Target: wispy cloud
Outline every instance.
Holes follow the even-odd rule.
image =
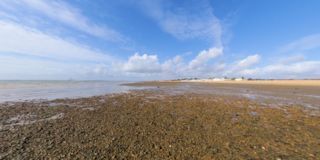
[[[180,4],[180,8],[174,10],[171,6],[171,1],[167,1],[159,0],[153,1],[143,0],[138,2],[145,13],[156,21],[164,31],[170,34],[179,39],[195,39],[193,38],[201,39],[205,39],[209,40],[213,42],[215,46],[221,47],[222,43],[222,35],[223,29],[220,20],[213,14],[213,10],[209,3],[205,1],[195,1],[191,4],[187,3],[184,8],[183,5],[185,2]]]
[[[279,58],[278,63],[283,64],[289,64],[297,62],[305,61],[306,59],[304,55],[300,54],[296,55],[290,56],[288,56],[281,58]]]
[[[56,0],[49,1],[41,0],[2,0],[0,4],[0,58],[2,62],[0,70],[1,75],[0,79],[67,79],[69,78],[82,79],[110,79],[115,70],[114,66],[118,63],[119,59],[115,58],[105,51],[92,47],[83,41],[79,40],[76,34],[86,34],[98,38],[114,42],[123,42],[128,39],[116,31],[106,26],[95,23],[83,14],[81,10],[71,5],[64,1]],[[57,33],[61,28],[63,33]]]
[[[220,55],[222,55],[223,51],[223,48],[209,48],[211,49],[201,51],[191,62],[190,60],[189,67],[191,69],[198,69],[206,64],[206,62],[207,62],[212,59]]]
[[[267,64],[263,66],[258,67],[254,67],[254,66],[242,68],[238,65],[236,65],[238,69],[238,75],[249,76],[259,78],[319,78],[320,76],[319,67],[320,69],[320,61],[314,60],[308,60],[309,53],[313,53],[312,50],[320,49],[320,34],[312,34],[293,41],[287,44],[280,47],[276,52],[276,57],[272,57],[274,61],[272,61]],[[246,59],[240,62],[250,62],[250,61],[254,63],[258,58],[251,57],[250,59]],[[286,57],[280,57],[277,55],[283,55]]]
[[[320,34],[308,35],[281,47],[276,53],[281,53],[287,58],[269,57],[264,54],[254,54],[235,60],[224,59],[222,55],[230,53],[224,53],[228,46],[222,43],[225,29],[220,19],[214,14],[213,8],[207,0],[191,1],[185,1],[178,5],[169,0],[147,0],[135,1],[144,13],[154,21],[161,29],[159,33],[168,34],[177,39],[179,43],[185,40],[204,40],[209,45],[192,53],[198,53],[192,58],[176,55],[162,61],[161,53],[143,54],[136,53],[129,56],[126,60],[113,58],[109,53],[94,48],[80,38],[85,35],[95,40],[122,43],[129,39],[107,24],[100,24],[86,16],[79,8],[61,0],[1,0],[0,5],[0,73],[0,78],[22,77],[31,79],[45,77],[58,77],[69,78],[76,77],[80,79],[92,78],[101,79],[111,75],[127,78],[133,76],[148,76],[156,78],[161,77],[197,76],[201,77],[208,76],[244,76],[268,78],[311,77],[320,77],[320,62],[316,60],[310,60],[306,54],[320,48]],[[260,64],[261,56],[276,59],[272,62]],[[62,34],[56,34],[49,29],[62,28]],[[217,61],[218,57],[226,61]]]
[[[77,43],[71,42],[60,37],[44,33],[38,30],[20,25],[12,22],[0,21],[0,66],[1,79],[67,79],[71,78],[82,79],[94,78],[98,79],[106,75],[106,71],[104,68],[111,67],[113,63],[117,62],[117,59],[105,53],[96,50],[87,46]],[[103,64],[104,67],[97,64]]]
[[[312,34],[293,41],[287,44],[282,46],[276,51],[277,55],[272,62],[263,66],[259,67],[249,68],[242,69],[239,74],[256,77],[269,78],[320,78],[320,73],[318,68],[320,68],[320,61],[314,60],[308,60],[308,56],[311,51],[320,48],[320,34]],[[278,55],[285,55],[285,57],[278,57]]]
[[[82,72],[86,69],[85,65],[77,63],[66,63],[62,61],[54,61],[47,59],[39,59],[32,57],[12,55],[0,54],[0,79],[28,79],[32,80],[43,79],[62,79],[66,80],[71,78],[75,78],[79,79],[86,78],[82,75],[86,74]],[[92,67],[94,66],[89,66]]]
[[[56,36],[43,33],[43,32],[14,23],[4,21],[0,21],[0,52],[11,53],[15,53],[43,57],[55,59],[60,60],[87,61],[100,62],[109,62],[113,60],[112,57],[106,54],[95,50],[87,46],[71,42]]]
[[[297,62],[289,64],[272,64],[257,68],[250,69],[246,69],[241,71],[241,74],[248,76],[259,77],[280,78],[319,78],[320,74],[319,69],[320,65],[320,61],[300,61],[302,62]]]
[[[183,63],[183,58],[180,56],[178,55],[174,57],[165,61],[162,65],[162,70],[165,72],[169,74],[178,75],[181,73],[185,66],[184,61]]]
[[[252,65],[257,64],[260,60],[260,58],[261,60],[260,55],[256,54],[255,55],[251,55],[242,60],[238,61],[235,66],[237,68],[241,69],[252,66]]]
[[[223,54],[223,46],[222,41],[223,31],[223,27],[220,20],[214,15],[212,7],[209,2],[205,0],[195,1],[185,1],[179,4],[178,9],[175,5],[173,1],[163,0],[147,1],[149,0],[143,0],[138,2],[137,2],[143,12],[157,23],[162,30],[179,40],[204,40],[210,43],[210,47],[199,52],[193,59],[188,62],[184,62],[180,56],[177,56],[171,59],[165,61],[162,65],[162,73],[167,74],[186,75],[187,72],[189,76],[196,75],[201,75],[205,73],[212,73],[222,69],[224,66],[220,64],[206,64],[211,60]]]
[[[318,48],[320,48],[320,34],[312,34],[314,35],[309,35],[301,38],[286,45],[280,48],[279,52],[302,52]]]
[[[248,75],[247,70],[259,63],[261,59],[261,58],[259,54],[253,54],[255,55],[250,55],[244,58],[245,59],[238,60],[234,62],[232,62],[225,67],[222,74],[225,76],[241,76]]]
[[[27,21],[31,21],[31,19],[37,18],[33,21],[46,21],[45,19],[40,19],[42,20],[36,19],[42,16],[46,16],[45,17],[60,23],[87,34],[95,37],[102,38],[109,41],[118,42],[123,42],[128,39],[117,31],[109,27],[104,25],[100,25],[93,22],[88,18],[82,14],[81,10],[78,9],[70,5],[65,2],[58,0],[52,0],[48,1],[44,0],[2,0],[0,3],[0,7],[11,13],[10,17],[7,16],[10,14],[6,14],[6,18],[10,18],[12,20]],[[33,23],[39,23],[35,22]]]

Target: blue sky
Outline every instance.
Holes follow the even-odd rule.
[[[120,0],[116,1],[102,0],[70,0],[66,1],[58,0],[1,0],[0,5],[0,79],[72,79],[91,80],[95,79],[112,80],[138,80],[167,79],[189,77],[220,77],[224,76],[235,77],[242,76],[256,78],[320,78],[320,9],[320,2],[316,0],[303,1],[299,0],[290,0],[279,1],[273,0],[265,1],[245,0],[241,1],[233,0],[138,0]]]

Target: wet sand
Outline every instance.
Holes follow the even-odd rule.
[[[211,90],[222,92],[224,89],[231,92],[243,90],[244,86],[231,87],[225,86],[213,86],[209,84],[202,84],[160,83],[152,82],[133,85],[141,85],[156,86],[156,88],[142,91],[133,91],[126,93],[75,99],[61,99],[50,101],[13,102],[0,104],[0,159],[99,159],[320,159],[320,113],[317,107],[307,107],[296,104],[284,104],[274,105],[277,101],[266,103],[259,100],[246,97],[227,94],[219,94]],[[262,90],[273,91],[275,95],[290,92],[292,88],[274,88],[256,86],[248,89],[254,93]],[[312,94],[317,95],[317,91],[312,88],[298,87],[299,94]],[[287,94],[288,98],[293,93]],[[318,104],[314,101],[313,106]]]
[[[136,86],[141,86],[139,87],[148,86],[158,87],[164,92],[168,94],[177,93],[181,94],[188,93],[199,93],[216,96],[223,95],[235,97],[240,97],[245,98],[259,102],[262,104],[267,104],[273,106],[300,105],[309,108],[320,108],[320,81],[316,80],[283,80],[265,81],[234,81],[202,82],[192,81],[194,82],[184,81],[155,81],[132,83],[127,85]],[[291,81],[285,85],[281,85],[283,82]]]
[[[217,81],[211,80],[180,80],[178,81],[163,81],[166,82],[189,82],[202,83],[221,84],[239,84],[256,85],[281,86],[313,86],[320,87],[320,80],[238,80],[240,81],[234,80]]]

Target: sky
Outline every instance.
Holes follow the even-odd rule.
[[[216,77],[237,77],[277,79],[287,79],[320,78],[320,1],[316,0],[303,1],[299,0],[271,0],[265,1],[259,0],[147,0],[63,0],[0,0],[0,79],[5,80],[144,80],[171,79],[197,77],[201,78]]]

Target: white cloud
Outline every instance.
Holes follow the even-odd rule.
[[[167,60],[162,64],[162,68],[163,72],[171,74],[180,74],[180,71],[181,73],[183,69],[184,71],[185,63],[184,65],[182,57],[178,55],[179,56],[176,56],[171,59]]]
[[[319,73],[320,63],[319,61],[301,61],[303,62],[299,62],[287,65],[280,64],[274,65],[269,65],[263,68],[262,71],[267,74],[288,74],[299,74],[314,73]]]
[[[44,57],[49,58],[66,61],[83,61],[106,62],[104,63],[114,61],[111,57],[105,54],[83,45],[70,42],[58,37],[51,35],[45,34],[40,31],[32,29],[27,27],[21,26],[17,24],[4,21],[0,21],[0,52],[24,54],[24,55]]]
[[[142,6],[141,9],[145,12],[157,22],[164,31],[170,34],[179,39],[190,39],[197,38],[208,39],[213,40],[216,46],[222,46],[222,42],[221,40],[223,29],[220,20],[213,14],[213,10],[209,4],[202,1],[196,1],[196,3],[189,2],[181,3],[180,9],[173,9],[170,5],[170,1],[164,1],[158,0],[154,1],[144,0],[137,2]],[[184,8],[183,4],[186,5]]]
[[[310,51],[314,49],[320,48],[320,34],[315,34],[306,36],[281,47],[276,51],[277,55],[285,54],[282,56],[287,56],[282,58],[276,57],[274,61],[264,66],[260,67],[253,68],[247,67],[242,69],[237,72],[242,75],[255,77],[266,78],[320,78],[320,72],[319,70],[320,66],[320,61],[311,61],[306,59],[306,54],[311,52]],[[256,58],[252,58],[252,62],[254,62]]]
[[[252,66],[253,65],[257,64],[260,60],[260,56],[257,54],[253,55],[251,55],[242,60],[241,60],[238,62],[237,63],[235,66],[235,68],[241,69]]]
[[[71,6],[64,2],[57,0],[52,0],[48,1],[44,0],[3,0],[0,2],[0,6],[8,10],[6,11],[11,11],[11,16],[24,22],[27,18],[28,20],[36,17],[32,13],[38,13],[38,17],[43,15],[51,19],[59,22],[73,28],[93,36],[102,38],[106,40],[118,42],[122,42],[126,40],[126,38],[115,30],[110,28],[106,26],[102,26],[95,23],[82,14],[80,10],[72,6]],[[39,21],[45,21],[44,19]]]
[[[282,47],[281,48],[279,52],[298,52],[305,51],[317,48],[320,48],[320,34],[314,34],[312,35],[306,36],[298,40],[292,42]]]
[[[42,79],[50,79],[55,80],[59,79],[66,80],[72,78],[80,79],[84,79],[88,78],[84,72],[85,69],[94,67],[90,64],[72,63],[67,63],[59,61],[52,61],[52,60],[22,56],[10,55],[6,55],[0,54],[0,79],[4,80],[5,79],[18,79],[16,80],[23,79],[33,80]]]
[[[43,33],[43,32],[13,23],[0,20],[0,79],[67,79],[71,78],[80,79],[101,79],[107,72],[111,72],[113,70],[106,70],[106,68],[111,66],[117,60],[106,54],[80,44],[70,42],[59,37]],[[103,66],[98,66],[95,64],[103,64]]]
[[[259,67],[254,67],[259,63],[261,59],[260,55],[256,54],[247,56],[246,58],[228,64],[222,63],[205,64],[208,60],[216,57],[222,54],[222,49],[220,48],[211,49],[200,52],[196,58],[187,63],[184,62],[181,56],[177,56],[173,58],[160,63],[156,55],[148,55],[146,54],[142,55],[136,54],[129,58],[128,62],[124,66],[124,70],[128,72],[139,73],[143,73],[142,75],[153,73],[158,73],[157,77],[158,76],[167,77],[191,77],[193,76],[207,78],[205,77],[220,76],[237,76],[235,77],[242,76],[257,78],[319,78],[320,74],[319,67],[320,69],[320,61],[308,61],[302,60],[284,64],[280,63],[270,64],[265,66]]]
[[[289,64],[271,64],[263,67],[250,69],[243,70],[241,73],[245,75],[257,77],[279,78],[319,78],[320,74],[320,69],[319,71],[320,65],[320,61],[300,61],[302,62],[297,62]]]
[[[104,64],[100,64],[96,65],[92,70],[92,74],[93,73],[97,75],[104,75],[108,74],[110,70],[111,70],[113,69],[108,69],[108,66]]]
[[[282,47],[277,51],[277,55],[287,56],[283,58],[273,57],[274,61],[262,67],[250,68],[259,61],[260,57],[257,55],[250,56],[245,59],[240,61],[235,65],[235,69],[231,70],[234,73],[238,73],[238,75],[248,76],[258,78],[320,78],[320,61],[312,60],[314,61],[307,60],[306,56],[306,52],[315,49],[320,48],[320,34],[315,34],[307,36],[292,42]],[[292,55],[296,53],[299,54]]]
[[[233,63],[231,63],[226,67],[225,68],[223,72],[225,73],[222,73],[226,76],[242,76],[247,75],[252,72],[254,72],[249,68],[259,63],[261,58],[260,55],[256,54],[253,55],[250,55],[245,58],[241,60],[239,60]]]
[[[195,75],[202,74],[202,72],[214,72],[219,71],[225,66],[214,64],[216,65],[209,65],[206,63],[218,56],[223,54],[222,38],[223,28],[219,19],[213,14],[213,10],[210,4],[206,1],[186,1],[179,4],[179,8],[174,7],[173,2],[160,0],[150,1],[146,0],[142,0],[136,3],[140,6],[142,11],[146,13],[150,17],[160,26],[162,30],[168,33],[178,39],[184,40],[189,39],[201,39],[210,41],[212,47],[206,50],[201,51],[194,59],[187,63],[183,62],[181,57],[176,57],[165,61],[162,65],[162,71],[166,74],[171,73],[169,74],[183,75],[187,73],[191,75]]]
[[[211,49],[201,51],[189,64],[189,68],[192,69],[196,69],[201,67],[205,65],[205,63],[209,61],[209,60],[214,58],[218,56],[223,54],[223,48],[219,48],[213,47],[215,48],[209,48]]]
[[[267,78],[320,78],[320,72],[319,70],[320,66],[320,61],[313,61],[307,60],[306,56],[311,50],[320,48],[320,34],[312,34],[314,35],[309,35],[301,38],[281,47],[276,53],[281,54],[285,54],[286,57],[282,58],[276,57],[274,62],[261,67],[251,68],[247,67],[239,71],[239,74],[244,75],[256,77]]]
[[[159,62],[157,55],[151,55],[145,54],[141,55],[137,53],[130,57],[127,62],[121,64],[122,71],[129,73],[139,73],[140,75],[153,74],[158,74],[158,76],[166,77],[183,76],[191,76],[200,75],[204,72],[209,73],[220,72],[225,66],[224,64],[206,65],[206,62],[222,54],[222,48],[211,48],[208,50],[204,50],[199,53],[194,59],[187,63],[183,59],[180,55],[178,55],[170,59],[164,61],[163,63]]]
[[[117,60],[105,54],[83,45],[70,42],[64,39],[33,29],[10,22],[0,20],[0,71],[1,79],[21,79],[22,76],[26,79],[67,79],[71,78],[84,79],[92,78],[93,79],[103,79],[110,75],[115,74],[119,77],[129,77],[137,75],[142,76],[155,74],[159,77],[196,76],[213,76],[226,75],[231,76],[235,75],[240,76],[271,78],[309,78],[319,78],[320,74],[319,70],[320,66],[320,61],[306,61],[302,56],[289,57],[285,63],[281,61],[261,67],[251,68],[260,62],[261,57],[257,54],[251,55],[243,59],[227,65],[223,63],[208,64],[209,61],[223,54],[223,48],[214,47],[200,52],[195,58],[188,62],[184,62],[182,56],[176,56],[161,63],[157,55],[151,54],[145,54],[141,55],[137,53],[130,57],[125,63],[121,63]],[[15,56],[15,54],[29,56],[33,56],[32,60]]]
[[[160,62],[156,54],[133,54],[126,62],[121,62],[102,52],[85,45],[73,42],[61,37],[46,33],[43,27],[36,26],[35,29],[24,22],[37,23],[53,22],[56,24],[65,26],[89,35],[111,41],[120,42],[126,41],[126,38],[114,29],[93,22],[78,9],[64,1],[56,0],[49,1],[41,0],[1,0],[0,6],[0,79],[17,78],[38,79],[66,79],[75,77],[79,79],[98,78],[114,75],[119,77],[142,76],[148,75],[155,78],[159,77],[178,76],[214,76],[218,75],[239,76],[248,76],[268,78],[309,77],[320,78],[320,61],[307,61],[304,55],[292,56],[287,57],[261,67],[256,67],[262,58],[257,54],[251,55],[241,60],[233,62],[212,62],[213,59],[223,54],[222,35],[224,29],[220,21],[213,13],[212,7],[204,1],[195,3],[186,2],[178,8],[170,6],[172,2],[159,0],[151,1],[145,0],[137,2],[148,15],[158,23],[162,30],[181,40],[192,39],[204,39],[214,42],[209,49],[199,52],[195,58],[185,62],[181,56],[176,56],[167,60]],[[298,52],[302,54],[314,49],[320,48],[320,34],[313,34],[292,42],[281,48],[277,53],[291,53]],[[37,22],[37,20],[44,21],[46,22]]]
[[[140,55],[137,53],[135,54],[129,58],[129,60],[123,65],[123,69],[125,72],[140,73],[158,73],[162,71],[161,68],[161,66],[158,60],[157,55],[148,55],[146,54]]]
[[[305,56],[301,55],[292,55],[294,56],[289,56],[282,58],[279,59],[279,63],[284,64],[289,64],[291,63],[300,62],[305,60]]]
[[[102,80],[109,79],[107,80],[123,78],[123,74],[115,69],[113,64],[94,63],[78,62],[74,62],[74,61],[66,63],[65,61],[57,61],[49,59],[29,56],[20,55],[4,54],[0,53],[0,80],[36,80],[40,79],[49,80],[67,80],[71,79],[80,80]],[[130,78],[129,76],[125,78]]]

